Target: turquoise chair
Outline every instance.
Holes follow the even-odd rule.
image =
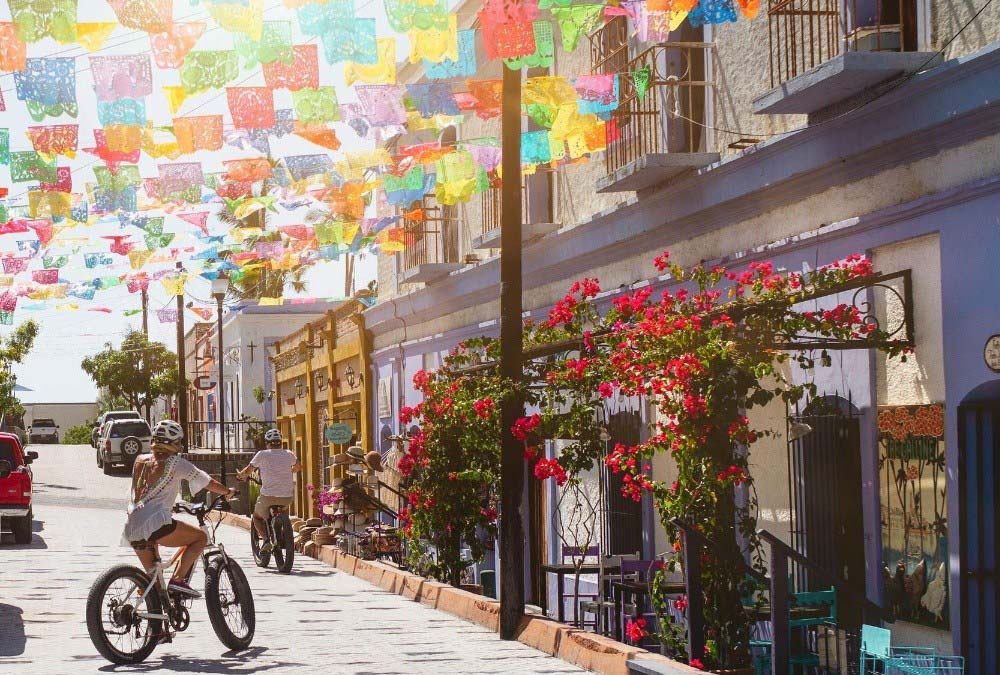
[[[791,596],[790,607],[794,609],[799,608],[822,608],[821,613],[806,617],[789,619],[790,629],[819,625],[836,625],[837,617],[837,593],[833,586],[829,590],[796,593]],[[763,640],[750,640],[751,652],[757,652],[753,659],[755,675],[768,675],[771,671],[771,641]],[[790,655],[789,662],[791,672],[795,673],[799,668],[803,673],[806,668],[819,666],[819,655],[809,652]]]
[[[890,630],[865,624],[862,628],[861,655],[861,672],[866,675],[964,675],[964,657],[938,654],[934,648],[906,647],[892,647]]]

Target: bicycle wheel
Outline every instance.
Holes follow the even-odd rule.
[[[228,648],[234,650],[246,649],[251,643],[255,628],[255,608],[251,589],[243,571],[233,559],[226,561],[219,555],[210,562],[206,573],[205,594],[208,613],[213,628],[220,641]]]
[[[142,571],[132,566],[120,565],[107,570],[93,584],[88,595],[86,610],[86,623],[91,640],[101,655],[114,664],[133,664],[142,662],[150,655],[157,643],[157,637],[162,631],[162,621],[158,619],[144,619],[138,616],[139,612],[161,614],[161,604],[158,592],[143,593],[149,582],[149,577]]]
[[[294,534],[287,513],[283,512],[274,517],[272,521],[273,535],[275,544],[273,554],[278,571],[285,574],[290,573],[293,565],[294,555]]]
[[[251,549],[256,565],[265,569],[268,565],[271,557],[271,553],[262,553],[261,550],[262,541],[253,523],[251,523],[250,530],[250,535]]]

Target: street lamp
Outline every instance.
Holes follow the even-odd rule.
[[[226,484],[226,441],[225,418],[224,391],[223,329],[223,302],[229,288],[229,278],[220,272],[218,276],[211,281],[211,291],[217,302],[217,311],[218,373],[218,414],[220,426],[220,480],[221,484]]]

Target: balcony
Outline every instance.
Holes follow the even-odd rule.
[[[645,190],[684,173],[701,168],[719,160],[719,153],[705,152],[704,118],[707,83],[704,77],[705,62],[712,45],[704,42],[674,42],[654,44],[627,61],[627,47],[615,47],[616,37],[602,34],[616,29],[611,21],[605,28],[591,36],[592,52],[592,69],[595,73],[616,67],[623,72],[636,72],[649,66],[651,77],[645,96],[640,97],[632,77],[620,77],[619,82],[619,106],[611,117],[618,132],[609,141],[605,155],[607,175],[598,181],[597,191],[602,193]]]
[[[856,96],[879,84],[940,62],[940,56],[932,52],[918,52],[916,0],[769,0],[768,9],[771,89],[752,103],[755,114],[811,114]]]
[[[501,187],[492,187],[481,194],[481,209],[482,227],[481,234],[472,240],[472,249],[479,249],[500,248],[501,224]],[[526,242],[531,240],[538,239],[558,229],[560,225],[552,222],[541,222],[551,220],[551,218],[541,219],[534,218],[530,208],[531,203],[527,183],[522,183],[522,241]],[[550,209],[545,210],[550,213]]]
[[[400,281],[404,283],[431,283],[465,266],[459,259],[459,223],[455,206],[438,206],[431,198],[425,198],[422,210],[424,220],[405,220],[406,247],[400,254]]]

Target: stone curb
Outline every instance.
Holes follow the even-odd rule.
[[[304,554],[405,598],[448,613],[494,631],[499,631],[499,601],[433,581],[376,561],[367,561],[344,553],[331,545],[306,545]],[[676,669],[665,672],[690,673],[702,672],[657,654],[535,615],[524,616],[517,635],[517,641],[551,656],[602,675],[629,675],[628,661],[640,661],[666,665]],[[249,530],[249,517],[224,512],[223,523]]]

